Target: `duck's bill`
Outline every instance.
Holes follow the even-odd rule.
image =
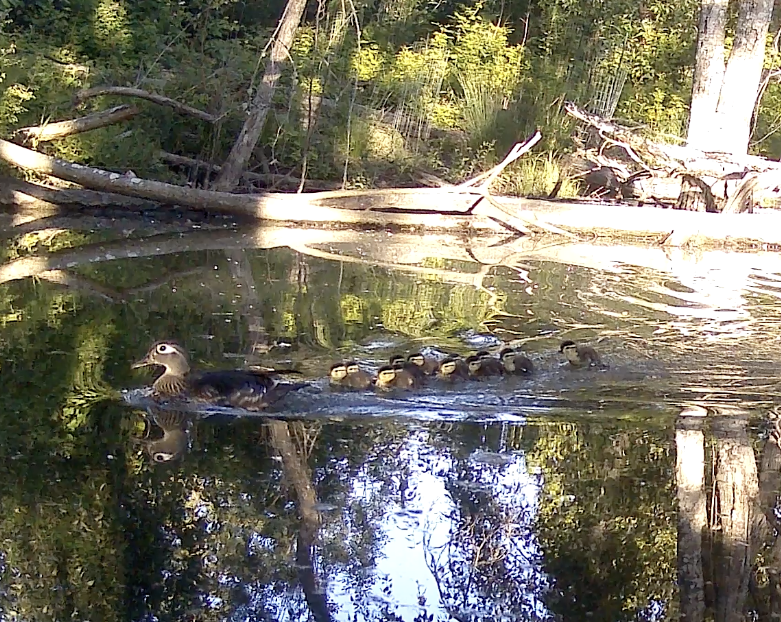
[[[135,369],[147,366],[151,364],[147,357],[144,358],[134,363],[133,363],[131,367],[131,369]]]

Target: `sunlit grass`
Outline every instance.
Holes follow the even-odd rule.
[[[519,196],[534,196],[541,197],[549,195],[559,180],[562,174],[558,159],[551,153],[542,154],[524,157],[501,176],[499,181],[496,185],[497,190],[505,194]],[[557,194],[558,198],[572,198],[578,196],[578,185],[576,181],[565,177]]]
[[[477,72],[473,73],[461,71],[456,74],[458,82],[463,94],[462,106],[463,122],[463,128],[469,137],[471,144],[479,144],[489,137],[496,123],[497,116],[501,107],[501,94],[497,92],[495,88],[485,81],[484,76]]]

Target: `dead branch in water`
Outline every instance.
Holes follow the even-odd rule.
[[[121,105],[106,110],[95,112],[79,118],[19,129],[13,135],[13,140],[20,139],[23,144],[32,141],[46,142],[89,131],[121,122],[136,116],[139,112],[138,107],[127,105]]]
[[[221,117],[198,109],[165,96],[139,89],[127,87],[109,86],[101,86],[79,91],[74,95],[74,105],[78,106],[87,99],[103,95],[115,95],[119,96],[140,98],[157,104],[171,108],[180,113],[197,118],[210,123],[216,123]]]

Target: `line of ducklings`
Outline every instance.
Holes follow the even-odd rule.
[[[433,376],[448,383],[506,375],[528,376],[534,373],[534,366],[531,360],[517,348],[503,348],[496,358],[483,349],[465,358],[458,355],[450,355],[440,361],[433,357],[416,352],[405,357],[397,354],[391,357],[388,364],[379,368],[376,377],[360,367],[356,361],[334,364],[329,371],[330,386],[356,390],[366,390],[374,387],[384,391],[397,389],[408,390],[421,387]],[[559,350],[573,368],[604,367],[598,354],[594,348],[568,340],[561,343]]]

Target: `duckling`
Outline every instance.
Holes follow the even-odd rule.
[[[381,367],[378,371],[376,385],[378,389],[386,391],[397,389],[411,389],[416,388],[419,384],[413,375],[401,365],[392,366],[389,365]]]
[[[367,389],[374,384],[375,380],[371,374],[359,367],[358,363],[354,361],[351,361],[346,364],[347,372],[347,379],[349,380],[351,388],[362,389]]]
[[[506,374],[527,375],[533,373],[534,369],[532,361],[518,350],[509,348],[505,348],[499,353],[499,358]]]
[[[268,371],[230,370],[223,370],[192,374],[186,350],[180,345],[172,341],[158,341],[151,346],[145,357],[132,365],[134,369],[147,366],[159,366],[164,368],[164,372],[154,381],[152,388],[155,396],[161,398],[188,398],[221,406],[229,406],[256,411],[261,410],[283,398],[287,393],[305,387],[307,383],[286,383],[281,381],[277,373]]]
[[[504,368],[499,360],[490,356],[487,352],[481,351],[476,354],[471,356],[466,359],[466,363],[468,367],[470,376],[478,378],[500,375],[504,374]]]
[[[463,359],[457,356],[449,356],[440,363],[440,365],[438,374],[441,379],[452,382],[467,380],[469,377],[469,368]]]
[[[389,362],[392,367],[401,367],[414,377],[417,383],[422,384],[426,382],[426,374],[420,366],[397,354],[390,357]]]
[[[439,368],[439,364],[438,360],[432,357],[427,357],[420,352],[416,352],[411,354],[407,357],[407,361],[421,368],[426,376],[432,376],[436,374]]]
[[[564,340],[560,346],[560,352],[564,354],[571,366],[576,368],[589,367],[595,367],[604,368],[599,355],[593,347],[586,345],[577,344],[571,340]]]

